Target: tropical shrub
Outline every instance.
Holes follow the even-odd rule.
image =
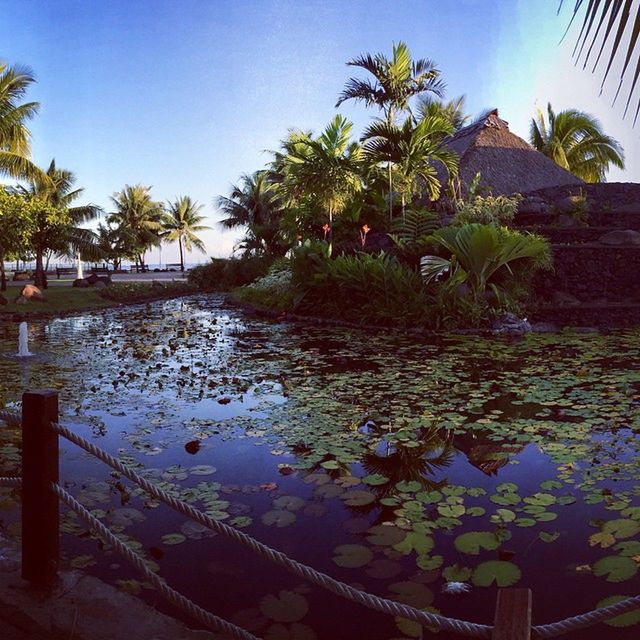
[[[245,302],[282,311],[290,309],[293,305],[292,271],[289,262],[285,260],[277,260],[270,268],[267,274],[251,283],[234,291],[234,297]]]
[[[396,218],[392,224],[392,233],[388,234],[396,245],[398,258],[413,268],[417,268],[421,257],[431,250],[432,244],[431,237],[440,227],[439,217],[437,213],[424,209],[408,209],[404,216]]]
[[[455,226],[459,226],[476,223],[483,224],[510,225],[513,221],[515,215],[517,211],[518,205],[522,198],[518,193],[512,196],[495,196],[489,195],[485,196],[477,195],[472,196],[467,200],[458,203],[453,223]]]
[[[210,263],[196,267],[189,272],[189,281],[197,286],[200,290],[209,291],[229,291],[237,287],[246,285],[266,274],[273,260],[269,257],[250,257],[241,259],[236,258],[228,259],[212,258]]]
[[[441,229],[433,235],[433,242],[440,247],[445,255],[425,255],[421,261],[421,270],[425,283],[430,284],[444,278],[437,286],[437,300],[448,315],[468,318],[476,325],[486,318],[492,308],[505,309],[517,307],[518,298],[526,293],[525,278],[517,278],[515,274],[530,274],[538,268],[551,268],[551,259],[548,241],[543,237],[489,224],[469,224],[462,227],[452,227]],[[524,261],[526,271],[517,271]]]

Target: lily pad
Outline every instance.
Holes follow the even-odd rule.
[[[301,498],[296,496],[281,496],[273,501],[274,508],[278,510],[297,511],[305,505],[305,501]]]
[[[615,627],[628,627],[640,623],[640,609],[636,609],[627,613],[605,621],[605,624]],[[597,603],[596,608],[601,608],[612,605],[627,599],[630,596],[617,595],[613,595],[602,600]]]
[[[334,550],[333,562],[339,566],[347,568],[359,568],[365,566],[373,559],[374,555],[370,549],[362,545],[347,544],[338,546]]]
[[[518,582],[521,576],[520,570],[516,565],[511,562],[497,560],[485,562],[477,566],[472,575],[472,582],[477,586],[487,587],[494,583],[501,588],[512,586]]]
[[[455,547],[460,551],[472,555],[478,555],[482,549],[487,550],[495,550],[500,546],[500,542],[493,532],[482,532],[474,531],[459,535],[454,542]]]
[[[296,520],[296,516],[293,512],[284,510],[273,510],[267,512],[262,515],[261,519],[264,524],[268,526],[274,526],[278,528],[282,528],[292,525]]]
[[[271,594],[264,597],[260,602],[260,611],[270,619],[279,622],[296,622],[303,618],[307,613],[309,608],[305,597],[295,592],[283,590],[277,596]]]
[[[607,582],[621,582],[629,579],[635,576],[638,570],[638,565],[632,558],[624,556],[608,556],[597,561],[593,566],[593,574],[599,577],[606,576]]]

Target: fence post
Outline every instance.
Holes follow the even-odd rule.
[[[50,427],[50,422],[58,422],[58,392],[51,390],[39,390],[24,393],[22,399],[22,442],[23,446],[22,465],[22,577],[38,587],[45,587],[51,585],[57,574],[59,558],[59,509],[58,500],[49,487],[50,482],[58,482],[58,436]]]
[[[532,595],[530,589],[519,588],[517,589],[499,589],[497,599],[492,640],[531,640],[531,623]]]

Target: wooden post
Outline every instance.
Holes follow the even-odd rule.
[[[517,589],[499,589],[497,599],[492,640],[531,640],[531,625],[532,595],[530,589],[519,588]]]
[[[50,427],[50,422],[58,422],[58,392],[51,390],[38,390],[22,394],[22,441],[23,447],[22,470],[22,577],[38,587],[45,587],[51,585],[57,574],[59,558],[59,509],[58,500],[49,487],[50,482],[58,482],[58,436]]]

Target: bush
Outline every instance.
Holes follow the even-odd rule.
[[[456,214],[453,223],[456,226],[461,226],[472,223],[504,225],[509,226],[512,222],[517,211],[518,205],[522,198],[518,193],[512,196],[483,196],[477,195],[472,197],[468,200],[458,204]]]
[[[287,260],[278,260],[271,267],[266,275],[249,284],[234,291],[234,297],[245,302],[282,311],[292,309],[293,302],[292,271]]]
[[[205,291],[229,291],[237,287],[241,287],[250,283],[266,274],[274,259],[265,257],[253,257],[240,259],[235,258],[229,259],[222,259],[212,258],[210,263],[196,267],[189,272],[188,279],[199,289]]]

